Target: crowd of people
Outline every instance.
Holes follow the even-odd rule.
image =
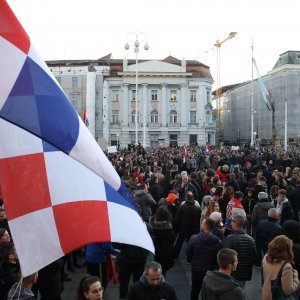
[[[33,274],[20,283],[18,257],[12,241],[3,205],[0,211],[0,299],[12,299],[21,293],[29,294],[28,299],[35,299],[38,290],[42,299],[60,300],[63,289],[63,281],[69,280],[65,268],[73,273],[78,264],[77,258],[84,252],[88,275],[80,281],[77,299],[103,299],[108,281],[107,273],[111,266],[111,254],[116,257],[120,299],[178,299],[175,290],[167,281],[168,272],[174,265],[180,254],[185,251],[186,260],[191,266],[192,282],[190,300],[203,299],[247,299],[244,288],[247,281],[251,280],[253,267],[262,268],[262,300],[272,299],[271,282],[280,276],[282,289],[285,294],[294,295],[298,300],[300,260],[300,147],[294,146],[285,151],[281,148],[271,147],[220,147],[210,148],[191,145],[187,147],[187,154],[182,147],[172,147],[150,150],[131,145],[127,148],[106,154],[121,178],[131,192],[139,208],[141,217],[146,224],[155,246],[154,261],[149,261],[150,255],[147,250],[132,245],[105,243],[93,243],[72,253],[39,271],[39,276]]]

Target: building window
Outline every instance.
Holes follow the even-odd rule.
[[[170,100],[172,101],[176,101],[177,99],[177,90],[171,90],[170,93]]]
[[[197,123],[196,120],[196,111],[190,111],[190,123],[192,124],[196,124]]]
[[[112,91],[113,97],[112,101],[113,99],[113,102],[119,102],[119,91],[118,90],[114,90]]]
[[[136,99],[136,90],[132,90],[132,94],[131,101],[135,101]]]
[[[191,90],[190,93],[190,102],[196,102],[197,101],[196,96],[196,90]]]
[[[133,110],[131,114],[131,123],[136,123],[135,116],[135,110]],[[137,123],[139,123],[139,113],[137,116]]]
[[[209,90],[207,90],[206,94],[207,92],[207,103],[211,103],[211,91]]]
[[[156,90],[152,90],[151,93],[151,100],[153,101],[157,101],[158,99],[158,91]]]
[[[177,112],[174,110],[173,109],[170,113],[170,123],[177,123]]]
[[[77,89],[78,87],[78,77],[72,77],[72,89]]]
[[[62,77],[59,76],[55,77],[59,85],[61,85],[61,78]]]
[[[192,145],[197,145],[197,135],[190,135],[189,138],[189,143]]]
[[[206,113],[206,123],[211,123],[211,115],[209,110],[207,110]]]
[[[151,113],[151,123],[158,123],[158,112],[155,110],[154,109]]]
[[[119,123],[119,111],[117,110],[113,110],[112,113],[112,123],[116,123],[115,124]]]
[[[79,108],[79,96],[74,95],[70,95],[70,99],[73,106],[75,110],[78,110]]]

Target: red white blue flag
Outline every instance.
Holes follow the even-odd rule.
[[[87,115],[86,109],[85,108],[83,115],[83,120],[84,124],[88,127],[89,125],[89,121]]]
[[[187,158],[188,152],[187,146],[185,143],[183,146],[183,163],[185,163]]]
[[[139,216],[137,207],[131,195],[75,110],[46,65],[39,57],[31,41],[5,0],[0,0],[0,172],[0,183],[10,228],[19,257],[23,276],[31,274],[69,252],[89,243],[107,241],[137,245],[153,252],[154,248],[146,227]]]

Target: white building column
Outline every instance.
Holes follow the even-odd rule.
[[[187,126],[187,112],[189,111],[188,107],[189,107],[187,102],[186,87],[187,86],[186,83],[182,83],[181,86],[180,95],[181,93],[181,121],[180,119],[182,128]]]
[[[96,81],[96,70],[87,73],[87,83],[86,88],[87,86],[86,99],[86,112],[88,119],[89,123],[89,127],[88,127],[94,138],[95,136],[95,107],[96,93],[96,89],[95,85]]]
[[[143,96],[143,132],[143,147],[146,148],[147,146],[147,128],[148,120],[147,122],[148,110],[147,112],[148,108],[148,90],[147,88],[148,84],[142,84]]]
[[[128,84],[123,84],[123,95],[120,107],[121,107],[122,121],[121,125],[123,126],[121,127],[127,127],[128,125],[128,107],[129,109],[128,100]]]
[[[167,122],[166,118],[167,118],[167,100],[167,85],[166,83],[162,83],[161,85],[162,89],[161,106],[161,117],[162,127],[166,127]]]
[[[110,114],[108,103],[108,91],[109,89],[107,80],[104,80],[103,85],[103,137],[106,141],[108,145],[109,141],[109,133],[110,135],[109,129],[110,125],[109,118],[109,112]]]

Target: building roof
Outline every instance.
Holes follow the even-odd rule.
[[[70,66],[110,66],[111,70],[112,76],[117,76],[117,72],[123,72],[123,59],[112,59],[112,54],[110,53],[98,59],[94,60],[87,59],[75,60],[57,60],[45,61],[49,67]],[[195,77],[206,78],[211,80],[213,79],[211,75],[209,66],[205,65],[199,61],[193,60],[185,60],[186,68],[186,72],[192,73],[191,77]],[[162,60],[159,60],[168,63],[177,65],[181,65],[182,61],[170,55]],[[136,63],[136,59],[129,59],[127,63],[130,65]],[[146,62],[154,59],[139,59],[139,63]]]
[[[281,54],[280,54],[279,58],[276,63],[274,67],[272,68],[274,69],[287,64],[300,64],[300,51],[292,51],[290,50],[285,52]]]

